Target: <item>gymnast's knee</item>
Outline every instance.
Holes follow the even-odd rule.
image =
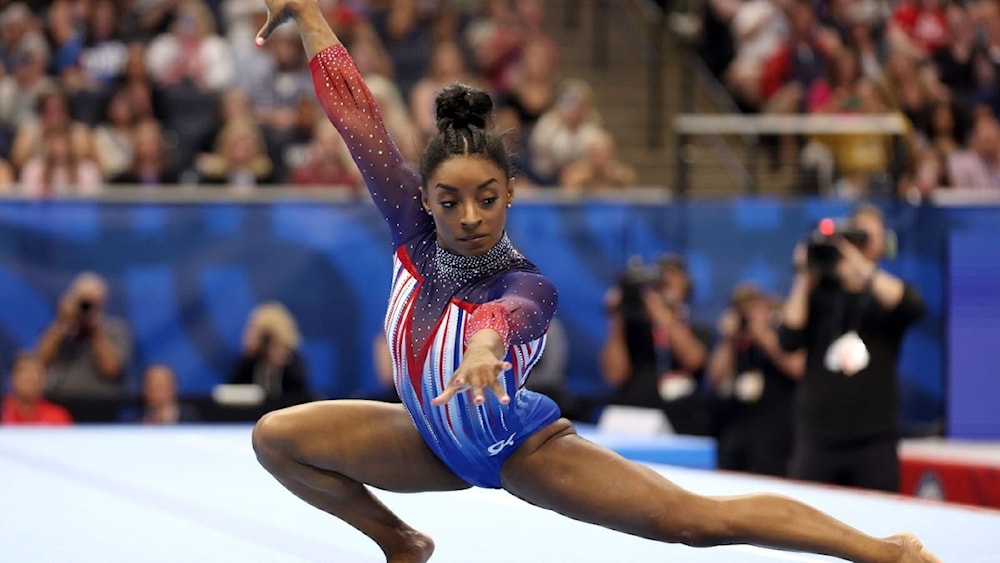
[[[282,409],[264,414],[256,423],[252,432],[252,445],[258,460],[264,467],[269,469],[282,460],[290,457],[289,446],[295,434],[296,425],[294,416]]]
[[[711,510],[689,510],[683,510],[682,516],[675,513],[662,517],[660,528],[663,535],[662,539],[670,543],[680,543],[692,547],[711,547],[730,543],[731,535],[724,528],[723,519],[714,514]],[[702,498],[691,504],[712,504],[717,502],[713,499]]]

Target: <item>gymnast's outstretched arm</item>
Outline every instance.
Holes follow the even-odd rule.
[[[375,99],[345,48],[330,27],[315,0],[266,0],[269,18],[258,34],[256,41],[261,46],[278,25],[293,20],[298,27],[308,58],[317,97],[327,116],[341,134],[361,172],[374,202],[389,224],[395,247],[433,227],[432,219],[421,208],[419,193],[420,179],[406,163],[395,142],[388,134]]]

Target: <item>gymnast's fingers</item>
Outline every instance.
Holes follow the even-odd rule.
[[[498,398],[502,404],[506,404],[510,402],[510,398],[500,380],[498,379],[492,383],[491,388],[493,392]]]
[[[284,6],[275,11],[268,10],[267,20],[257,34],[255,41],[256,45],[260,46],[264,44],[276,28],[287,20],[289,16],[287,6]]]
[[[464,381],[461,377],[455,376],[449,383],[442,393],[432,399],[431,403],[437,406],[444,405],[454,397],[465,385]]]

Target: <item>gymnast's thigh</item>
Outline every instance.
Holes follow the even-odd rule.
[[[323,470],[336,472],[374,487],[399,492],[456,490],[470,487],[438,459],[427,446],[403,405],[361,400],[333,400],[302,404],[271,413],[258,424],[258,431],[265,435],[278,437],[283,442],[281,446],[295,461]]]
[[[717,516],[709,499],[694,495],[682,489],[648,467],[630,461],[610,450],[592,443],[577,435],[568,421],[562,419],[545,428],[522,445],[504,464],[501,475],[503,487],[510,493],[537,506],[553,510],[569,517],[633,534],[664,540],[685,520],[696,520]]]

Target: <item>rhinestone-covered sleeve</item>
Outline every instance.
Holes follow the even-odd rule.
[[[558,299],[555,287],[549,280],[537,272],[521,271],[513,271],[501,277],[500,297],[481,306],[485,318],[478,324],[483,328],[488,327],[499,331],[508,345],[516,345],[531,342],[545,334],[557,307]],[[503,319],[496,319],[498,315]]]
[[[420,179],[407,164],[386,129],[376,102],[344,45],[336,44],[316,54],[310,62],[313,84],[319,101],[329,119],[342,135],[362,173],[374,202],[392,229],[394,248],[432,227],[431,220],[421,207],[418,188]]]

